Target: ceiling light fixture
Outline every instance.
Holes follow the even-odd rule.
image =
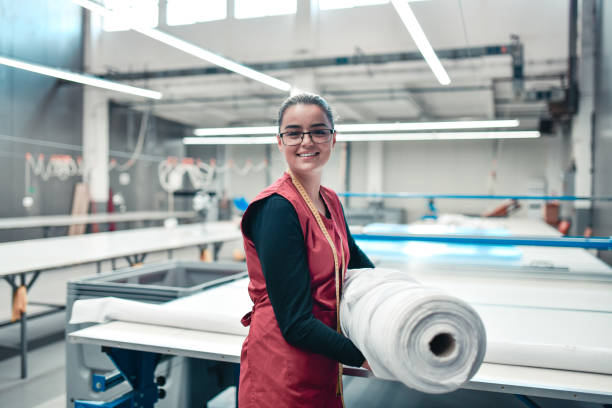
[[[249,145],[256,144],[271,144],[276,142],[276,137],[272,136],[257,136],[253,137],[245,136],[239,136],[235,137],[229,136],[223,136],[219,137],[183,137],[183,144],[188,145],[214,145],[237,144]]]
[[[267,85],[280,90],[288,92],[291,88],[291,84],[254,70],[197,46],[156,29],[142,26],[135,25],[134,22],[127,19],[91,0],[71,0],[80,6],[106,18],[111,18],[119,20],[133,30],[196,57],[236,73]]]
[[[408,141],[431,140],[466,140],[489,139],[512,139],[535,138],[540,137],[540,131],[486,131],[484,132],[444,132],[400,133],[361,134],[337,134],[337,141],[342,142],[385,141]]]
[[[404,0],[391,0],[391,2],[410,34],[417,46],[423,57],[441,85],[448,85],[451,81],[447,73],[428,40],[409,4]]]
[[[405,131],[444,130],[478,129],[497,128],[512,128],[520,126],[519,120],[512,119],[510,120],[492,120],[470,121],[423,122],[388,123],[368,124],[340,124],[335,127],[338,132],[382,132]],[[240,127],[218,128],[200,128],[194,130],[194,135],[199,136],[220,136],[243,135],[276,134],[279,128],[275,126],[259,126],[257,127]]]
[[[472,129],[501,128],[507,128],[518,127],[521,123],[517,120],[493,120],[471,121],[457,121],[435,122],[417,122],[395,123],[361,124],[351,124],[337,125],[336,130],[343,132],[378,132],[405,131],[434,130],[449,130]]]
[[[412,141],[435,140],[467,140],[490,139],[516,139],[539,138],[541,135],[539,131],[491,131],[487,132],[462,132],[398,133],[360,134],[337,134],[337,142],[356,142],[379,141]],[[182,142],[186,145],[213,145],[236,144],[248,145],[257,144],[271,144],[276,143],[276,137],[272,136],[213,136],[209,137],[184,137]]]
[[[194,130],[194,135],[199,136],[219,136],[242,135],[276,134],[279,128],[275,126],[260,126],[258,127],[241,127],[219,128],[202,128]]]
[[[162,99],[162,93],[155,91],[131,86],[106,80],[88,75],[74,73],[72,72],[30,63],[10,58],[0,56],[0,64],[52,77],[105,89],[153,99]]]

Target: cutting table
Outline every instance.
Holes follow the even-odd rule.
[[[59,215],[37,216],[0,218],[0,229],[43,228],[43,236],[47,236],[49,227],[54,227],[85,224],[123,222],[154,221],[164,220],[169,218],[186,219],[195,219],[197,214],[193,211],[176,211],[172,212],[154,211],[132,211],[134,212],[85,214],[79,215]]]
[[[522,310],[528,313],[525,324],[537,331],[537,315],[549,320],[553,318],[569,322],[567,332],[561,332],[568,340],[573,338],[572,330],[579,335],[581,329],[570,322],[584,321],[584,326],[599,334],[601,327],[589,326],[589,316],[596,314],[607,322],[612,314],[612,269],[585,250],[578,248],[541,248],[521,247],[523,251],[522,263],[507,265],[483,265],[479,267],[443,264],[419,263],[415,264],[397,263],[389,265],[403,268],[406,272],[421,282],[442,288],[489,312],[499,306],[511,311]],[[193,330],[130,322],[115,321],[96,325],[70,333],[68,342],[101,346],[111,356],[119,356],[124,351],[144,359],[160,355],[175,355],[234,363],[239,362],[240,349],[244,339],[242,335]],[[533,396],[607,404],[612,403],[612,374],[569,369],[536,367],[528,352],[513,364],[488,362],[483,364],[477,374],[462,388],[520,395],[528,407],[537,407],[528,397]],[[559,232],[540,223],[519,221],[513,227],[513,234],[533,234],[557,237]],[[609,355],[612,342],[606,343],[606,336],[600,336],[593,342],[584,343],[589,347],[604,347]],[[346,375],[369,376],[369,371],[347,367]],[[527,327],[524,335],[508,336],[510,341],[531,337]],[[148,389],[155,388],[151,378]],[[147,401],[152,407],[156,397]],[[77,405],[84,408],[91,405]]]
[[[473,235],[475,243],[480,238],[511,242],[516,237],[534,237],[541,241],[569,240],[563,237],[559,231],[540,220],[517,218],[494,219],[475,217],[462,217],[472,224],[476,224],[479,228],[466,228],[428,223],[389,226],[379,225],[351,228],[352,233],[357,243],[369,256],[378,260],[380,265],[406,269],[423,266],[441,265],[458,269],[480,269],[490,273],[501,273],[505,271],[532,275],[565,275],[570,276],[579,273],[582,280],[591,276],[595,279],[608,279],[611,274],[610,267],[605,263],[585,250],[577,242],[575,247],[509,246],[459,245],[430,242],[385,240],[387,234],[392,238],[390,233],[394,232],[398,235],[407,234],[426,238],[430,234],[445,235],[462,239],[467,235]],[[378,242],[359,239],[365,233],[375,233],[383,235]],[[603,239],[605,249],[612,247],[612,238]]]
[[[116,321],[97,325],[68,334],[68,341],[72,342],[102,346],[108,351],[113,349],[134,351],[134,356],[143,353],[182,356],[235,363],[239,363],[241,346],[245,337],[238,335],[196,331],[185,329],[126,322]],[[463,387],[469,389],[562,399],[602,403],[612,403],[612,375],[508,365],[484,363],[474,378]],[[369,376],[369,371],[348,367],[345,370],[346,375]],[[153,370],[149,374],[153,379]]]
[[[168,251],[168,257],[172,257],[172,251],[180,248],[193,247],[203,248],[208,245],[241,239],[241,234],[236,224],[229,222],[214,222],[212,223],[181,225],[171,228],[160,227],[136,229],[112,232],[38,239],[4,243],[0,243],[0,275],[13,289],[14,294],[20,286],[31,288],[41,273],[81,264],[96,263],[97,272],[101,272],[101,263],[109,259],[114,269],[115,258],[125,258],[130,265],[142,263],[148,253]],[[20,331],[21,378],[27,377],[27,327],[26,313],[23,313],[20,320],[21,332]],[[64,306],[48,305],[52,310],[39,314],[38,316],[63,310]],[[4,322],[0,326],[7,325],[12,322]]]

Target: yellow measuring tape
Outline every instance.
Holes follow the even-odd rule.
[[[334,260],[335,276],[336,304],[337,332],[341,334],[340,319],[340,281],[343,275],[340,275],[340,263],[338,259],[338,254],[335,245],[324,224],[316,207],[306,192],[300,181],[289,171],[293,183],[296,188],[304,200],[314,216],[319,226],[330,246],[332,250]],[[343,365],[339,362],[338,379],[336,388],[336,392],[341,398],[344,407],[342,380]],[[341,235],[339,235],[341,243],[340,247],[341,251],[342,274],[344,274],[345,264],[344,254]]]

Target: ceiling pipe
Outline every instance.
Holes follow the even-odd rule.
[[[339,66],[371,65],[400,62],[422,61],[423,57],[419,51],[411,52],[376,54],[363,54],[348,56],[329,57],[298,60],[257,63],[247,64],[253,69],[259,71],[272,71]],[[108,73],[99,76],[111,80],[128,80],[157,79],[177,77],[214,75],[219,74],[228,74],[227,70],[219,67],[201,67],[197,68],[176,69],[153,71],[146,71],[126,73]],[[509,55],[515,44],[502,44],[477,47],[472,47],[441,50],[436,52],[440,59],[458,60],[488,56],[494,56]]]
[[[577,67],[578,63],[577,47],[578,33],[578,0],[570,0],[569,11],[569,28],[568,51],[568,80],[567,109],[569,114],[575,114],[578,110],[578,97],[579,91]]]

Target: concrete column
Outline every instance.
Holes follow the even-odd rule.
[[[595,114],[595,85],[597,57],[597,48],[596,33],[598,28],[596,12],[596,0],[583,0],[579,9],[578,42],[580,53],[578,68],[578,81],[580,89],[578,111],[572,121],[572,150],[576,167],[575,180],[575,194],[579,196],[589,196],[593,194],[592,188],[593,176],[593,160],[592,149]],[[573,223],[573,233],[582,234],[584,228],[591,225],[591,201],[576,201],[575,206],[576,211]]]
[[[293,53],[301,58],[310,57],[314,57],[317,47],[316,28],[318,25],[318,0],[304,0],[298,2],[297,10],[295,18],[295,25],[293,41]],[[293,87],[291,91],[291,95],[303,92],[319,93],[314,74],[311,68],[310,70],[300,70],[294,77],[292,83]]]
[[[383,142],[377,141],[372,142],[367,142],[368,146],[367,157],[367,193],[381,193],[383,185]],[[371,198],[367,200],[371,203],[384,201],[380,198]]]
[[[90,200],[94,202],[100,211],[105,211],[105,206],[108,199],[109,185],[109,121],[108,98],[107,92],[91,87],[85,86],[84,91],[83,128],[83,160],[84,168],[83,181],[89,185]],[[86,72],[91,70],[95,62],[95,45],[98,40],[101,30],[101,18],[93,17],[88,12],[85,17],[84,30],[84,68]]]
[[[557,129],[556,134],[547,138],[546,141],[547,146],[546,175],[546,179],[547,191],[544,193],[551,195],[561,195],[564,193],[563,184],[563,174],[566,164],[566,158],[563,153],[563,145],[564,139],[562,133],[562,129]]]
[[[109,132],[108,125],[109,121],[108,104],[108,98],[101,92],[90,88],[86,88],[84,96],[83,143],[83,159],[85,171],[83,177],[84,181],[89,185],[90,199],[97,204],[105,204],[108,198],[109,186],[109,143],[108,136]]]
[[[592,195],[592,153],[591,149],[593,129],[595,86],[596,49],[596,29],[595,0],[583,0],[579,27],[579,38],[580,56],[578,70],[578,76],[580,92],[578,111],[573,120],[572,127],[572,141],[573,153],[576,165],[575,195]],[[590,208],[590,202],[576,202],[576,208]]]

